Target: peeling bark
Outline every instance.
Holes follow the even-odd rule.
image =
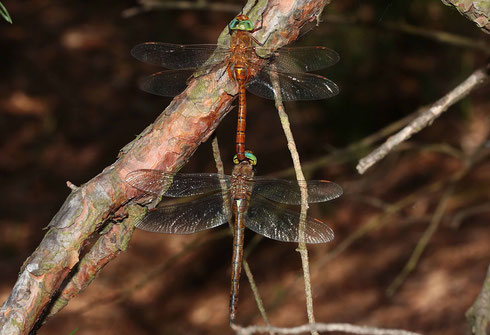
[[[441,0],[444,4],[455,7],[459,12],[467,18],[472,21],[483,31],[490,34],[490,2],[487,0]]]
[[[128,206],[129,215],[127,219],[123,220],[120,224],[115,224],[111,223],[80,262],[77,266],[76,272],[51,305],[49,312],[48,318],[54,315],[66,306],[70,299],[74,297],[87,288],[90,283],[95,279],[99,271],[122,251],[127,249],[130,239],[134,230],[134,224],[146,211],[138,205]]]

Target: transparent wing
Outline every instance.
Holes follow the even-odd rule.
[[[180,45],[160,42],[147,42],[135,46],[131,51],[132,56],[141,61],[149,64],[156,65],[171,69],[183,69],[199,67],[205,63],[209,64],[216,64],[220,62],[230,53],[229,48],[222,47],[215,44]],[[209,58],[214,55],[213,59]]]
[[[336,51],[320,46],[307,46],[305,47],[284,47],[277,50],[268,56],[267,57],[268,61],[264,68],[270,70],[274,70],[270,64],[274,64],[275,71],[282,72],[288,72],[292,73],[299,72],[309,72],[319,70],[333,65],[339,61],[340,58]],[[267,48],[255,47],[255,52],[260,55],[267,55],[271,52]]]
[[[138,85],[140,89],[148,93],[161,96],[173,97],[183,92],[187,86],[188,79],[192,76],[196,69],[182,69],[180,70],[167,70],[155,73],[140,80]]]
[[[279,84],[281,97],[283,101],[312,100],[325,99],[336,95],[339,91],[338,86],[330,80],[320,75],[308,73],[294,73],[276,72]],[[267,68],[263,68],[247,85],[247,90],[256,95],[268,99],[274,99],[274,91],[272,82],[270,76],[270,72]]]
[[[204,44],[182,45],[158,42],[147,42],[135,46],[131,51],[131,55],[143,62],[164,67],[171,69],[179,69],[201,67],[204,63],[211,64],[216,64],[220,62],[231,53],[229,47],[212,44]],[[307,72],[314,71],[328,67],[338,62],[339,56],[335,51],[321,46],[291,47],[284,47],[271,53],[270,49],[257,46],[253,46],[253,51],[262,56],[266,57],[278,67],[278,71],[291,72]],[[213,55],[213,59],[209,58]]]
[[[257,233],[276,240],[288,242],[299,242],[299,231],[300,213],[284,208],[258,195],[252,198],[245,222],[245,226]],[[307,216],[305,223],[305,231],[304,238],[306,243],[324,243],[329,242],[334,239],[334,234],[330,227],[325,223],[317,219]]]
[[[221,190],[221,185],[224,185],[227,191],[230,187],[230,180],[229,176],[222,176],[218,174],[210,173],[178,174],[172,175],[160,170],[142,169],[129,172],[125,179],[128,184],[141,191],[154,195],[159,196],[165,188],[168,188],[163,195],[170,197],[184,197],[212,193]]]
[[[311,203],[325,202],[340,197],[344,191],[342,189],[338,184],[324,180],[319,180],[299,181],[294,181],[270,178],[258,177],[254,177],[254,184],[252,192],[252,196],[256,194],[260,195],[270,200],[286,204],[301,205],[301,196],[300,185],[306,185],[308,193],[308,202]]]
[[[227,191],[231,187],[230,177],[225,175],[224,176],[213,173],[196,173],[192,174],[179,174],[175,175],[173,182],[169,189],[165,192],[164,196],[175,197],[184,197],[208,193],[218,191],[222,191],[222,186],[223,185],[225,189],[223,191]]]
[[[221,193],[216,193],[196,200],[175,205],[166,205],[162,202],[155,208],[149,211],[140,222],[136,223],[136,227],[143,230],[152,232],[176,234],[188,234],[212,228],[227,222],[226,210],[223,205],[223,197]]]

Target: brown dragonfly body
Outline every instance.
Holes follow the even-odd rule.
[[[254,174],[253,167],[247,160],[243,160],[239,164],[235,165],[231,178],[232,184],[231,195],[232,207],[235,219],[234,230],[233,245],[232,266],[230,300],[230,322],[235,321],[239,289],[239,283],[241,272],[241,267],[243,256],[243,251],[245,224],[246,216],[250,202],[250,198],[252,193],[252,181]]]
[[[238,161],[245,160],[246,100],[246,90],[256,95],[273,100],[278,93],[284,101],[309,100],[325,99],[336,95],[339,91],[337,85],[325,77],[307,72],[319,70],[334,64],[338,61],[339,57],[336,52],[327,48],[318,46],[308,47],[284,47],[275,51],[261,46],[252,34],[261,28],[255,28],[248,17],[244,15],[239,15],[230,23],[229,28],[232,33],[229,45],[202,44],[190,45],[183,45],[155,42],[150,42],[137,45],[132,49],[131,54],[136,58],[146,63],[163,66],[172,70],[161,71],[142,80],[140,87],[145,91],[156,95],[173,96],[179,94],[186,88],[188,80],[196,76],[223,70],[231,79],[237,83],[239,104],[236,139],[236,149]],[[279,92],[274,92],[271,76],[272,72],[279,83]],[[269,55],[264,57],[258,55]]]
[[[177,204],[169,204],[163,201],[145,215],[140,222],[136,223],[136,227],[151,232],[178,234],[189,234],[216,227],[229,221],[231,208],[234,218],[233,233],[232,276],[230,298],[230,323],[235,321],[243,253],[244,233],[245,227],[268,238],[288,242],[300,242],[299,223],[301,214],[283,205],[301,205],[301,187],[306,187],[308,192],[308,203],[329,201],[338,197],[343,193],[341,187],[335,183],[323,180],[299,181],[301,182],[254,176],[253,164],[257,161],[255,157],[250,158],[250,153],[246,152],[247,159],[236,163],[231,176],[208,173],[186,174],[173,175],[157,170],[138,170],[130,172],[126,178],[126,182],[156,199],[161,196],[177,198],[190,197],[188,201],[182,201]],[[305,220],[304,243],[326,243],[333,239],[333,232],[326,223],[314,218],[307,216]]]
[[[251,76],[251,72],[248,68],[249,60],[257,56],[253,51],[252,36],[250,31],[236,30],[232,36],[230,44],[231,57],[229,58],[227,70],[229,77],[237,82],[238,88],[238,113],[236,137],[236,154],[239,161],[245,160],[245,141],[246,119],[246,84]]]

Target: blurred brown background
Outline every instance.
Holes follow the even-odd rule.
[[[464,314],[478,294],[490,259],[490,159],[474,162],[454,185],[449,180],[464,169],[466,157],[488,149],[490,98],[488,86],[477,91],[452,108],[438,120],[361,177],[355,172],[355,164],[374,147],[341,150],[424,106],[437,100],[485,62],[486,53],[474,47],[461,47],[397,30],[403,22],[428,31],[439,30],[461,35],[475,41],[490,41],[474,24],[437,0],[366,2],[349,0],[335,1],[326,8],[327,20],[300,40],[296,45],[323,45],[338,51],[342,61],[323,73],[340,85],[341,94],[326,101],[290,103],[286,106],[303,163],[314,162],[333,152],[330,160],[306,171],[307,178],[334,180],[344,188],[344,197],[327,204],[312,206],[309,213],[329,222],[337,235],[333,243],[310,247],[315,313],[318,322],[343,322],[404,329],[430,334],[460,334],[466,330]],[[122,12],[139,4],[133,1],[73,2],[37,0],[26,2],[2,1],[12,16],[14,24],[0,23],[0,302],[6,300],[22,264],[43,238],[45,227],[70,192],[64,182],[85,183],[117,158],[118,151],[155,119],[171,100],[139,92],[136,83],[140,76],[159,70],[130,58],[130,47],[145,41],[163,41],[173,43],[213,43],[237,11],[159,9],[123,18]],[[215,235],[227,227],[189,236],[168,236],[136,231],[128,250],[107,266],[91,286],[41,329],[39,334],[97,334],[230,334],[227,320],[231,251],[231,236]],[[294,245],[263,239],[250,251],[249,262],[273,325],[290,326],[306,323],[300,259]],[[259,157],[259,175],[277,173],[292,166],[274,103],[248,95],[247,144]],[[442,218],[418,263],[393,296],[385,294],[402,270],[443,203]],[[216,130],[227,172],[232,166],[236,113],[232,111]],[[250,287],[243,276],[238,309],[238,323],[260,323]],[[200,147],[183,171],[190,172],[214,171],[210,141]],[[246,243],[254,239],[254,234],[248,231]],[[240,7],[243,3],[226,2]]]

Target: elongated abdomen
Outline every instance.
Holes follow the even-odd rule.
[[[246,120],[246,91],[245,87],[246,79],[246,69],[240,67],[236,67],[234,71],[235,73],[235,78],[238,84],[238,100],[239,98],[238,107],[237,132],[236,133],[236,151],[238,160],[241,161],[245,159],[245,142]]]
[[[243,221],[245,218],[245,213],[240,209],[242,205],[241,201],[246,201],[244,200],[235,200],[236,202],[235,218],[234,231],[233,246],[232,265],[231,288],[230,295],[230,324],[234,322],[236,316],[236,312],[238,300],[239,288],[239,284],[243,254],[244,232],[245,227]]]

